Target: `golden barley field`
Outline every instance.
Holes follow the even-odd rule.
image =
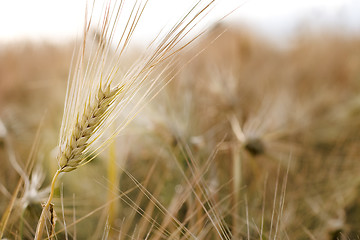
[[[80,116],[64,115],[79,121],[76,126],[82,137],[75,137],[77,143],[63,140],[73,154],[79,148],[88,154],[82,158],[59,151],[59,131],[64,124],[63,115],[73,49],[82,45],[71,41],[61,44],[20,41],[0,45],[0,191],[1,239],[33,239],[38,229],[43,205],[53,189],[53,198],[44,218],[44,234],[38,239],[280,239],[316,239],[325,240],[360,239],[360,36],[336,31],[299,32],[284,46],[275,43],[247,28],[220,23],[211,27],[191,44],[170,57],[154,55],[145,63],[140,61],[144,48],[131,48],[124,56],[119,72],[124,72],[124,79],[145,75],[143,83],[134,81],[134,89],[124,84],[100,89],[96,99],[104,101],[91,111],[92,101],[79,108]],[[134,114],[126,114],[137,106],[130,94],[146,94],[146,90],[153,87],[144,80],[156,78],[161,75],[161,83]],[[128,104],[110,123],[105,122],[122,102],[112,96],[130,99]],[[105,43],[107,34],[97,40],[100,54],[105,48],[109,55],[117,53]],[[81,113],[88,111],[103,122],[93,125],[91,120],[81,120]],[[84,148],[79,142],[86,132],[79,124],[85,124],[92,135],[84,140]],[[60,174],[51,191],[51,181],[59,168]],[[140,65],[145,66],[138,74],[138,68],[129,68]],[[106,137],[108,132],[117,132],[116,136]],[[109,138],[105,145],[101,145],[103,138]],[[107,61],[102,69],[107,71]],[[77,101],[76,96],[69,103]]]

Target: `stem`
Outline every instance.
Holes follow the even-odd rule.
[[[20,219],[20,223],[19,230],[20,239],[23,239],[23,232],[24,220],[24,216],[26,209],[27,208],[24,208],[21,213]]]
[[[233,236],[235,239],[241,236],[240,235],[239,228],[240,230],[239,222],[237,217],[239,214],[239,204],[240,194],[239,196],[241,185],[242,172],[241,165],[241,154],[240,149],[235,143],[232,147],[232,157],[233,165],[232,163],[233,171],[233,200],[234,210],[232,214],[232,218],[234,229]]]
[[[110,227],[109,233],[110,234],[108,235],[113,237],[114,232],[112,229],[115,225],[114,226],[115,222],[116,214],[118,210],[118,202],[112,200],[117,197],[116,190],[118,186],[118,183],[119,175],[116,163],[116,142],[114,138],[114,140],[110,145],[109,152],[108,174],[109,183],[108,184],[108,201],[111,202],[107,211],[108,211],[108,223]]]
[[[55,183],[58,176],[61,172],[61,169],[58,169],[55,174],[52,180],[50,194],[48,199],[46,203],[43,207],[41,215],[39,220],[38,223],[35,236],[34,238],[35,240],[39,240],[42,238],[43,232],[45,225],[46,216],[49,210],[50,205],[53,198],[55,186]]]

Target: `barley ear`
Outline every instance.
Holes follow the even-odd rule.
[[[121,92],[122,88],[116,87],[111,89],[109,84],[103,90],[100,86],[93,102],[88,102],[82,116],[77,116],[77,120],[67,141],[63,149],[60,150],[58,156],[58,162],[61,172],[69,172],[74,170],[78,168],[86,159],[85,153],[89,146],[89,140],[94,134],[98,128],[104,121],[108,111],[111,106],[114,102],[115,97]]]

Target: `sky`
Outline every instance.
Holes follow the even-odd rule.
[[[355,31],[360,33],[360,0],[220,0],[218,5],[211,14],[212,18],[209,22],[214,21],[237,7],[238,9],[225,19],[226,21],[248,26],[256,31],[261,32],[273,38],[282,38],[288,36],[301,26],[307,25],[311,27],[327,26],[340,30]],[[9,42],[23,39],[38,40],[63,41],[73,38],[82,31],[84,20],[85,0],[0,0],[0,42]],[[157,33],[164,25],[164,19],[172,19],[177,18],[183,14],[195,0],[150,0],[141,26],[138,30],[140,38],[148,38]]]

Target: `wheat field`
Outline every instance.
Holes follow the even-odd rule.
[[[360,239],[360,133],[360,36],[336,31],[298,32],[286,46],[278,45],[248,28],[221,23],[211,26],[190,44],[175,33],[153,51],[139,47],[128,48],[118,56],[114,46],[107,43],[112,37],[102,28],[99,33],[87,32],[99,50],[87,53],[82,42],[71,41],[62,44],[22,42],[0,44],[0,191],[1,239],[44,239],[261,239]],[[80,72],[76,67],[76,58],[82,63],[103,67]],[[82,78],[78,85],[67,86],[69,77]],[[105,80],[88,84],[82,75]],[[181,32],[190,20],[186,18],[177,29]],[[73,53],[73,49],[82,49],[78,55]],[[182,45],[176,47],[177,39]],[[110,78],[102,77],[109,73]]]

